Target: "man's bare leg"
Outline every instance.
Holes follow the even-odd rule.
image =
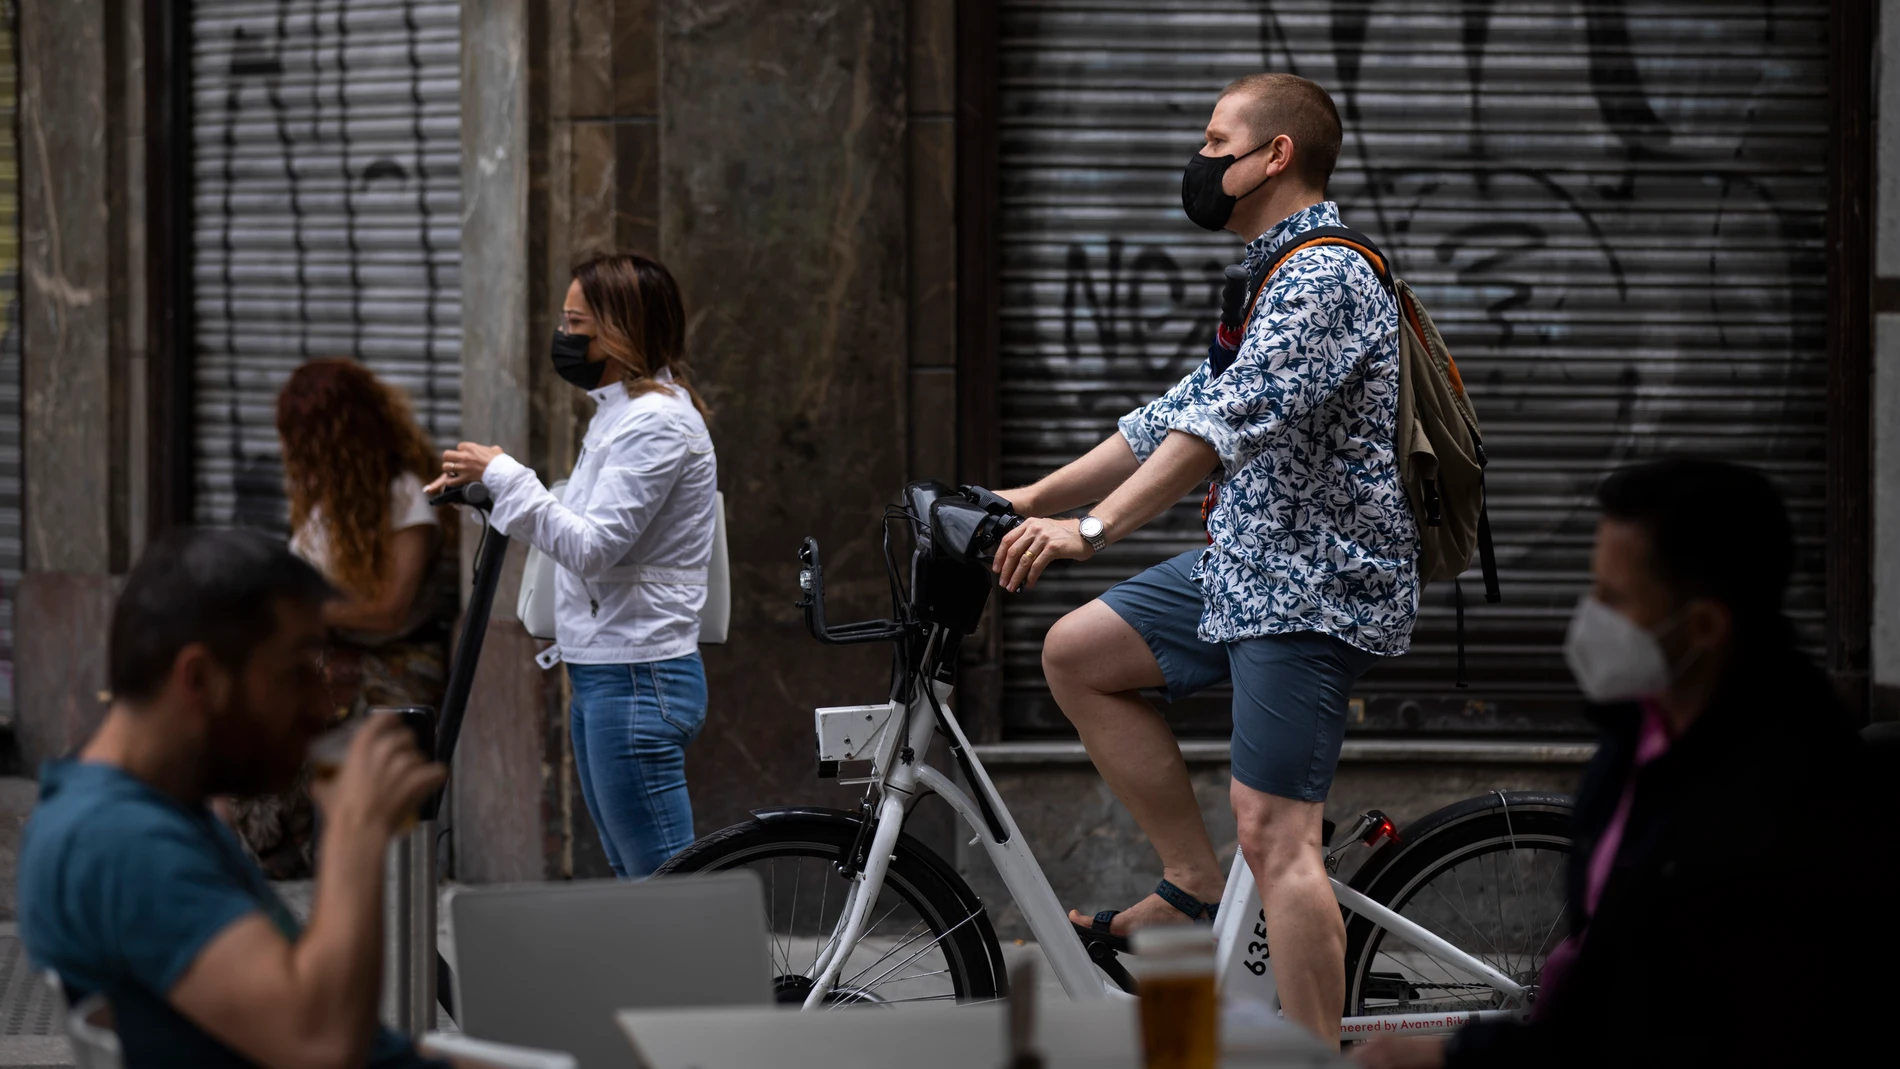
[[[1345,928],[1340,910],[1322,861],[1323,803],[1300,801],[1259,792],[1235,780],[1230,787],[1242,851],[1255,878],[1263,905],[1277,988],[1285,1017],[1332,1044],[1337,1042],[1345,988],[1344,966]]]
[[[1049,632],[1042,652],[1045,675],[1056,701],[1076,728],[1096,768],[1145,833],[1162,860],[1164,877],[1189,894],[1208,903],[1218,902],[1226,877],[1217,860],[1177,742],[1157,711],[1138,692],[1141,688],[1163,686],[1163,675],[1147,643],[1115,611],[1097,599],[1066,615]],[[1185,916],[1154,894],[1116,916],[1112,931],[1122,935],[1146,924],[1186,921]],[[1090,918],[1072,910],[1071,920],[1087,925]]]

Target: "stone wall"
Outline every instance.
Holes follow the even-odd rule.
[[[144,181],[142,5],[108,0],[22,0],[18,5],[23,461],[25,574],[16,593],[14,658],[17,761],[26,768],[68,751],[87,737],[104,712],[106,629],[117,582],[141,546],[144,521]]]

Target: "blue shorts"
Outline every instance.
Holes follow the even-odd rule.
[[[1161,667],[1167,697],[1173,702],[1230,679],[1233,683],[1231,776],[1248,787],[1279,797],[1316,802],[1326,799],[1341,751],[1351,688],[1379,658],[1339,639],[1316,632],[1299,632],[1218,643],[1204,642],[1197,634],[1204,607],[1199,587],[1189,576],[1203,550],[1192,550],[1150,568],[1108,590],[1100,598],[1144,639]]]

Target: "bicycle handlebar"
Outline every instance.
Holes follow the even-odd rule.
[[[430,757],[451,767],[484,641],[496,591],[502,576],[509,540],[505,534],[489,527],[484,519],[482,539],[477,550],[469,598],[462,620],[459,639],[455,646],[436,723],[434,751]],[[448,487],[428,500],[433,507],[463,505],[488,513],[495,502],[487,486],[477,482]],[[420,809],[422,819],[436,819],[447,785],[424,802]]]
[[[825,619],[823,573],[818,544],[815,538],[807,537],[800,548],[799,556],[802,566],[798,580],[804,597],[796,604],[804,610],[808,629],[819,642],[835,645],[845,645],[901,638],[911,631],[912,626],[898,620],[884,619],[865,621],[833,627],[828,626]]]
[[[931,506],[910,498],[905,511],[913,523],[930,532],[930,552],[957,564],[983,569],[1003,535],[1025,520],[1013,512],[1008,501],[981,487],[963,486],[953,493],[946,490],[930,498]],[[799,582],[803,595],[797,606],[804,610],[808,630],[821,643],[836,645],[895,640],[924,631],[925,623],[913,618],[912,606],[906,605],[893,578],[893,602],[899,618],[870,620],[834,626],[828,624],[825,617],[823,569],[817,540],[808,536],[801,545]],[[953,503],[955,508],[937,508],[935,503]],[[926,506],[930,515],[918,515]]]

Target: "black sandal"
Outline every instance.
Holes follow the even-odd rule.
[[[1079,938],[1086,944],[1101,944],[1118,953],[1132,953],[1128,937],[1114,934],[1111,929],[1112,920],[1121,910],[1105,910],[1096,914],[1088,927],[1071,922]],[[1154,893],[1193,921],[1206,920],[1210,922],[1215,921],[1219,904],[1203,902],[1165,879],[1161,879]]]

